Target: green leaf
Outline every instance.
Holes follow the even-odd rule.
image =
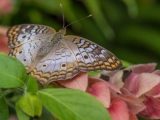
[[[36,94],[37,90],[38,92],[38,87],[37,82],[35,78],[31,76],[30,75],[28,80],[27,87],[27,92],[31,93]]]
[[[133,64],[127,61],[123,60],[121,60],[121,61],[123,65],[123,67],[127,67],[133,65]]]
[[[33,101],[34,109],[34,115],[36,116],[40,116],[42,113],[42,104],[40,100],[38,99],[36,95],[31,95],[32,101]]]
[[[29,93],[27,93],[21,97],[18,102],[19,102],[19,105],[24,112],[29,115],[33,117],[34,115],[34,109],[32,101]]]
[[[8,108],[6,103],[4,97],[0,97],[0,120],[8,120],[9,114]]]
[[[23,112],[19,105],[19,103],[17,103],[16,106],[16,112],[18,119],[19,120],[29,120],[30,117],[25,113]]]
[[[19,104],[22,110],[27,114],[33,117],[36,115],[36,116],[40,116],[42,111],[42,104],[40,100],[38,99],[36,95],[32,95],[28,93],[26,93],[26,94],[22,96],[19,100]]]
[[[44,89],[40,91],[38,91],[38,96],[44,106],[53,114],[59,119],[62,120],[111,120],[111,119],[107,111],[103,105],[96,99],[92,96],[84,92],[79,90],[67,89],[53,89],[47,88],[49,89]]]
[[[92,71],[87,73],[89,74],[87,75],[94,76],[98,74],[102,72],[100,71]]]
[[[40,120],[55,120],[54,117],[51,113],[52,112],[49,112],[44,106],[42,109],[42,114],[40,118]]]
[[[14,58],[1,53],[0,54],[0,84],[1,82],[0,87],[2,88],[6,88],[21,87],[24,85],[24,82],[26,78],[26,70],[22,63],[18,60]]]

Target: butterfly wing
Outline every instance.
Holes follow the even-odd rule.
[[[76,36],[70,35],[66,36],[64,37],[66,38],[64,38],[66,42],[73,54],[77,62],[78,66],[78,70],[83,71],[89,71],[102,70],[106,70],[113,71],[121,68],[122,64],[121,62],[115,55],[104,48],[84,38]]]
[[[31,71],[32,68],[38,61],[36,57],[37,56],[37,52],[42,45],[47,41],[51,40],[51,39],[56,32],[53,28],[46,26],[41,25],[27,24],[23,24],[21,25],[17,25],[10,28],[7,33],[8,39],[8,44],[10,48],[9,55],[15,57],[21,61],[25,66],[27,70],[27,72]]]
[[[47,39],[51,38],[52,35],[53,37],[56,32],[53,28],[46,26],[42,25],[28,24],[20,24],[22,25],[17,25],[10,28],[7,33],[7,37],[9,38],[8,43],[9,47],[12,48],[16,47],[23,44],[27,42],[31,42],[33,40],[42,40],[47,38]]]
[[[50,83],[51,81],[64,80],[71,78],[78,74],[81,71],[85,71],[106,70],[115,70],[120,68],[122,64],[121,63],[113,54],[100,46],[84,38],[79,37],[75,36],[65,36],[63,40],[59,40],[61,41],[55,45],[49,53],[42,59],[39,62],[35,68],[31,73],[32,77],[33,76],[44,85]]]
[[[37,55],[38,50],[47,43],[50,42],[52,43],[51,40],[56,33],[54,29],[47,26],[30,24],[23,24],[21,25],[13,26],[8,30],[7,35],[9,39],[8,44],[11,49],[9,53],[10,56],[13,56],[19,59],[25,66],[27,70],[27,72],[30,72],[32,76],[33,76],[39,81],[44,84],[47,84],[51,82],[51,81],[62,80],[68,79],[73,77],[79,73],[81,71],[85,71],[85,72],[89,71],[100,70],[115,70],[120,68],[122,64],[121,63],[113,54],[102,47],[84,38],[76,36],[66,36],[62,39],[60,39],[58,43],[53,44],[53,47],[46,55],[42,56]],[[52,47],[52,45],[46,44]]]
[[[50,52],[39,61],[36,66],[31,73],[32,77],[33,76],[39,81],[43,84],[45,85],[51,82],[52,81],[60,80],[64,80],[72,77],[79,73],[79,71],[77,69],[77,64],[71,52],[67,47],[66,45],[61,42],[57,43],[56,43]]]

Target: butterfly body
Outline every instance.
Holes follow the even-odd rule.
[[[44,56],[48,53],[49,53],[52,48],[53,46],[54,48],[55,43],[51,41],[49,42],[44,43],[44,45],[40,47],[38,51],[37,50],[37,55],[40,56]]]
[[[21,61],[25,65],[27,72],[33,76],[39,81],[44,84],[50,83],[51,81],[64,80],[71,78],[78,74],[81,71],[88,72],[86,71],[104,70],[108,70],[112,71],[120,68],[122,64],[118,58],[110,52],[104,48],[84,38],[78,36],[70,35],[65,36],[66,32],[65,27],[57,32],[53,28],[46,26],[42,25],[28,24],[23,24],[21,25],[13,26],[8,30],[7,35],[9,39],[8,44],[11,49],[8,55],[15,57]]]
[[[43,56],[47,54],[52,48],[53,46],[54,48],[54,45],[58,43],[59,41],[60,43],[60,39],[61,41],[66,33],[66,29],[65,28],[60,30],[52,37],[54,38],[50,39],[52,40],[47,42],[40,48],[39,49],[37,53],[39,56]]]

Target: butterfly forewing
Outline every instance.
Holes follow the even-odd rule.
[[[10,28],[7,33],[8,39],[9,37],[8,44],[10,48],[9,55],[15,57],[21,61],[25,66],[27,70],[27,72],[30,72],[34,67],[39,60],[39,57],[37,57],[37,52],[41,46],[43,46],[46,42],[51,40],[51,39],[54,35],[56,32],[55,30],[49,27],[41,25],[27,24],[23,24],[21,25],[17,25]]]
[[[53,28],[46,26],[42,25],[28,24],[23,24],[21,25],[17,25],[10,28],[7,33],[8,39],[9,37],[8,44],[10,48],[12,48],[16,47],[25,43],[28,42],[36,40],[51,40],[51,39],[54,35],[56,32]]]
[[[103,70],[109,70],[111,71],[116,70],[121,68],[122,64],[118,58],[116,58],[116,56],[107,50],[100,46],[84,38],[76,36],[72,36],[72,35],[70,36],[65,36],[65,40],[67,43],[67,44],[74,55],[75,58],[78,65],[78,69],[82,71],[86,71]]]

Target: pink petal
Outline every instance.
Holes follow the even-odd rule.
[[[140,112],[145,109],[145,105],[143,104],[141,99],[137,98],[134,96],[132,96],[134,95],[128,92],[130,91],[128,91],[124,88],[121,89],[122,93],[123,94],[113,95],[113,93],[111,94],[111,98],[115,98],[113,99],[118,98],[126,102],[128,106],[129,109],[135,114],[139,113]]]
[[[0,26],[0,36],[4,36],[6,39],[5,41],[7,42],[7,39],[6,34],[8,29],[8,27]]]
[[[131,74],[125,81],[125,83],[123,87],[124,88],[128,89],[130,92],[132,89],[133,84],[135,84],[137,80],[137,77],[140,75],[136,73],[131,73]]]
[[[88,83],[88,74],[84,72],[82,72],[80,73],[73,78],[71,79],[66,80],[62,80],[58,81],[60,84],[68,88],[78,89],[84,91],[86,90]]]
[[[155,98],[160,98],[160,83],[158,84],[154,87],[148,92],[147,91],[146,95],[151,96]]]
[[[6,14],[10,12],[11,10],[12,12],[13,2],[12,0],[0,0],[0,5],[1,13]]]
[[[145,109],[147,107],[142,103],[127,103],[129,109],[135,114],[137,114]]]
[[[91,87],[94,83],[99,82],[104,82],[104,83],[108,85],[106,86],[108,86],[114,91],[118,93],[121,93],[119,88],[115,85],[109,82],[107,82],[102,79],[94,77],[90,77],[89,75],[88,80],[89,78],[89,82],[88,86]]]
[[[147,100],[143,102],[145,103],[144,104],[147,106],[146,108],[142,113],[141,111],[140,115],[147,117],[151,119],[160,119],[160,100],[156,99],[151,96],[145,96]]]
[[[147,73],[143,73],[137,76],[136,74],[136,77],[133,77],[133,79],[130,79],[130,77],[128,78],[126,83],[125,83],[124,87],[130,91],[131,93],[137,97],[138,97],[152,89],[153,87],[160,83],[160,76],[159,76],[155,74]],[[131,83],[128,82],[131,81]],[[128,85],[129,87],[126,86]]]
[[[121,100],[113,100],[111,103],[111,105],[108,109],[109,112],[112,118],[112,120],[129,120],[129,112],[127,106],[125,102]]]
[[[159,75],[160,77],[160,70],[156,70],[152,73]]]
[[[1,36],[0,34],[0,52],[4,52],[4,53],[8,54],[9,50],[7,43],[7,37],[5,36]]]
[[[99,101],[101,101],[106,108],[108,108],[110,104],[110,92],[108,87],[107,84],[106,84],[103,82],[97,82],[93,84],[91,89],[87,89],[87,92],[91,94],[96,97]]]
[[[146,64],[140,64],[131,66],[125,69],[130,70],[132,70],[133,73],[139,73],[148,72],[146,73],[150,72],[149,73],[153,72],[157,64],[155,63],[150,63]]]
[[[133,112],[129,110],[129,120],[138,120],[136,116]]]
[[[108,85],[106,86],[109,86],[109,88],[112,88],[110,89],[117,93],[121,93],[120,89],[115,85],[109,82],[104,82]]]
[[[91,87],[94,83],[99,82],[105,82],[105,81],[99,78],[95,77],[88,76],[88,86]]]
[[[134,103],[139,104],[137,103],[142,103],[142,100],[136,97],[127,90],[128,89],[122,88],[121,90],[122,94],[119,95],[119,98],[123,99],[125,101],[130,103]]]

